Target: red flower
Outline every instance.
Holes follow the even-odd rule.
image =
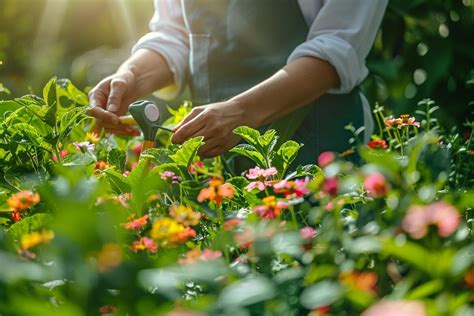
[[[369,142],[367,146],[371,149],[386,149],[388,147],[386,141],[383,139],[377,139],[379,140],[375,140],[369,141]]]
[[[133,147],[132,151],[137,155],[139,156],[141,154],[142,148],[142,144],[140,143],[138,144],[137,145]]]
[[[11,213],[11,217],[12,221],[16,222],[20,221],[22,217],[21,218],[21,213],[18,211],[14,211]]]
[[[332,177],[330,178],[326,178],[323,183],[323,190],[331,196],[335,196],[337,194],[339,185],[337,177]]]
[[[204,167],[204,163],[201,161],[197,161],[189,166],[188,171],[191,174],[199,174],[198,168],[199,169],[205,168]]]

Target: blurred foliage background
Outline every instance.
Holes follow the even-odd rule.
[[[153,13],[153,0],[0,0],[0,60],[4,62],[0,67],[0,82],[10,89],[13,96],[19,96],[29,91],[40,94],[41,88],[52,75],[69,78],[81,88],[92,86],[105,76],[113,72],[120,62],[127,57],[134,42],[147,31],[148,22]],[[461,126],[467,116],[471,114],[468,104],[473,98],[473,89],[468,82],[474,77],[474,8],[471,0],[391,0],[378,37],[367,62],[371,73],[363,85],[372,104],[376,101],[393,110],[395,114],[414,113],[419,100],[429,97],[435,100],[441,107],[440,116],[446,129],[456,125]]]

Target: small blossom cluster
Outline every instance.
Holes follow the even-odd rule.
[[[415,117],[411,117],[407,114],[402,114],[399,118],[389,117],[384,120],[384,123],[387,128],[401,128],[405,126],[414,126],[419,128],[420,127],[420,123],[416,121]]]
[[[185,254],[185,257],[178,260],[178,263],[184,265],[188,265],[193,264],[199,262],[205,262],[215,260],[222,257],[222,252],[220,251],[214,251],[210,249],[205,249],[201,251],[200,249],[196,248],[189,251]]]
[[[423,239],[428,233],[429,228],[432,224],[438,228],[438,234],[442,237],[447,237],[454,233],[460,224],[460,218],[459,211],[453,206],[443,201],[438,201],[426,206],[418,205],[414,205],[410,207],[402,223],[402,229],[414,239]]]
[[[14,194],[6,201],[11,211],[11,219],[15,222],[20,221],[22,217],[22,213],[27,211],[33,206],[40,202],[40,197],[38,193],[34,193],[31,191],[21,191]]]
[[[164,180],[168,181],[174,184],[178,184],[181,182],[182,178],[171,171],[165,171],[160,174],[160,178]]]
[[[198,202],[210,201],[215,203],[220,206],[224,198],[232,198],[235,193],[234,187],[228,183],[224,183],[222,179],[218,178],[215,178],[210,180],[209,187],[208,187],[201,190],[197,198]]]

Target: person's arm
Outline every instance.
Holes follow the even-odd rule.
[[[312,57],[303,57],[292,62],[268,79],[254,87],[227,101],[194,108],[192,112],[176,127],[172,142],[181,143],[191,137],[204,135],[206,144],[200,149],[200,155],[204,157],[212,157],[222,153],[233,147],[240,139],[232,133],[233,129],[239,126],[244,125],[256,128],[271,122],[303,106],[324,94],[327,90],[338,86],[339,79],[335,70],[328,62]]]
[[[172,140],[178,144],[193,136],[204,136],[206,144],[201,148],[200,153],[203,157],[213,157],[233,147],[240,140],[231,132],[236,126],[246,125],[253,127],[259,127],[296,110],[330,91],[337,93],[347,93],[364,79],[367,74],[365,59],[372,45],[386,6],[387,0],[359,1],[331,0],[323,6],[312,26],[307,41],[296,48],[289,58],[288,65],[268,79],[247,91],[227,101],[211,104],[196,108],[176,128]]]
[[[151,32],[142,37],[134,47],[132,51],[132,56],[120,66],[116,73],[102,80],[89,94],[90,103],[92,108],[90,112],[97,120],[98,125],[105,128],[107,132],[123,135],[138,135],[138,131],[128,126],[119,123],[118,116],[126,113],[130,104],[138,99],[159,89],[174,84],[178,91],[183,84],[186,70],[189,51],[188,42],[188,37],[181,12],[180,0],[155,1],[155,13],[150,23]]]

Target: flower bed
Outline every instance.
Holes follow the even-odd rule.
[[[436,109],[430,100],[420,102],[420,121],[411,116],[387,117],[380,106],[374,112],[380,131],[367,146],[357,145],[357,131],[348,126],[354,133],[354,147],[343,153],[326,152],[315,158],[316,165],[296,166],[292,164],[302,145],[290,140],[281,144],[272,129],[264,134],[245,126],[234,130],[244,141],[227,155],[203,161],[196,155],[204,139],[194,138],[179,146],[170,144],[167,133],[158,134],[161,146],[141,152],[140,141],[93,133],[93,122],[87,115],[87,97],[67,80],[52,79],[45,88],[43,97],[30,96],[0,102],[1,125],[0,154],[1,167],[0,194],[0,315],[92,315],[96,314],[141,315],[465,315],[474,314],[474,247],[472,243],[473,203],[472,122],[468,122],[472,132],[465,138],[443,132],[432,115]],[[173,128],[190,110],[189,104],[184,104],[163,125]],[[237,175],[234,162],[240,159],[250,160],[255,166]]]

